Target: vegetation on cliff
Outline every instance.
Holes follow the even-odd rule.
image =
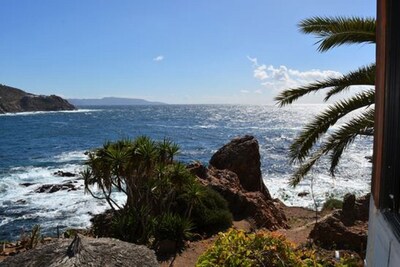
[[[19,89],[0,84],[0,114],[4,113],[8,113],[36,111],[52,111],[69,110],[73,110],[76,108],[66,100],[58,96],[52,95],[48,96],[40,95],[36,95],[28,93]]]

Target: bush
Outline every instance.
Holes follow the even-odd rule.
[[[176,241],[179,245],[183,240],[187,240],[191,238],[192,234],[193,225],[190,220],[181,216],[177,214],[169,213],[162,215],[159,219],[155,228],[155,236],[158,241],[167,240]]]
[[[202,255],[198,259],[196,266],[202,267],[215,266],[227,266],[231,267],[240,266],[301,266],[301,261],[294,251],[294,246],[283,238],[285,237],[269,234],[271,233],[262,232],[255,234],[247,234],[242,231],[232,229],[225,233],[220,233],[218,238],[213,246]]]
[[[340,209],[341,209],[343,205],[343,201],[338,199],[333,198],[329,198],[324,204],[322,208],[323,211],[327,210]]]
[[[229,210],[228,205],[225,199],[218,193],[211,188],[205,187],[205,192],[201,202],[197,203],[193,208],[192,219],[195,225],[198,232],[215,233],[219,231],[224,230],[228,228],[232,225],[232,215]]]
[[[239,230],[230,229],[228,232],[219,234],[218,238],[212,247],[199,257],[196,266],[201,267],[211,267],[224,266],[228,267],[245,266],[259,266],[282,267],[286,266],[295,267],[350,267],[361,266],[357,258],[350,256],[342,257],[339,262],[331,258],[325,259],[320,258],[315,250],[307,248],[298,249],[281,235],[273,234],[275,233],[261,231],[256,233],[248,234]]]
[[[89,153],[86,170],[81,173],[84,179],[86,192],[97,198],[105,199],[111,208],[110,216],[113,220],[102,220],[99,216],[93,222],[93,233],[103,233],[122,240],[141,244],[154,245],[153,241],[157,242],[166,239],[182,242],[190,237],[192,229],[199,231],[216,231],[225,229],[231,225],[232,217],[227,207],[226,201],[217,193],[201,185],[189,171],[185,165],[174,160],[174,156],[179,152],[178,146],[167,139],[157,142],[143,136],[132,140],[127,139],[114,142],[107,142],[104,146]],[[115,198],[116,191],[126,194],[126,201],[122,205]],[[98,192],[92,192],[94,188]],[[109,216],[102,216],[106,219]],[[97,195],[101,192],[102,196]]]
[[[129,210],[116,213],[112,221],[112,236],[121,240],[141,244],[149,244],[150,240],[154,233],[154,228],[156,221],[154,217],[147,215],[144,210]]]

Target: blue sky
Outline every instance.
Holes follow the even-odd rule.
[[[283,88],[296,85],[302,81],[309,81],[343,73],[374,61],[375,49],[373,45],[344,46],[325,53],[317,53],[314,36],[301,34],[296,26],[299,21],[312,16],[362,16],[375,17],[377,2],[370,0],[337,0],[333,1],[309,0],[298,1],[294,0],[203,0],[199,1],[181,0],[120,0],[116,1],[96,0],[0,0],[0,83],[12,86],[38,94],[55,94],[70,98],[98,98],[106,96],[131,97],[177,104],[194,103],[222,103],[267,104],[273,103],[273,97]],[[308,97],[307,102],[320,101],[315,97]]]

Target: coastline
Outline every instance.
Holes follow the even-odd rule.
[[[143,134],[147,134],[158,140],[169,137],[181,146],[182,152],[177,159],[187,163],[197,159],[206,164],[214,152],[232,137],[237,136],[244,132],[253,132],[260,142],[261,166],[264,181],[274,198],[279,198],[287,205],[313,207],[311,196],[299,197],[298,193],[309,192],[309,185],[306,180],[295,189],[289,187],[287,183],[291,172],[291,167],[287,162],[285,151],[294,134],[300,129],[302,122],[296,119],[296,114],[303,114],[308,110],[311,116],[314,110],[306,107],[283,112],[267,107],[263,109],[253,106],[235,106],[223,107],[213,106],[209,111],[200,106],[168,106],[156,107],[105,107],[98,109],[15,115],[0,117],[5,128],[0,134],[5,143],[0,149],[0,154],[5,158],[0,164],[0,189],[3,201],[0,211],[3,215],[0,227],[7,233],[13,229],[15,238],[19,236],[21,228],[30,229],[35,223],[44,224],[44,228],[54,235],[56,227],[82,227],[89,226],[90,213],[99,213],[105,209],[105,205],[95,201],[83,193],[83,189],[69,192],[61,191],[46,195],[34,193],[36,187],[45,184],[60,184],[68,182],[68,178],[62,178],[52,174],[60,170],[78,173],[81,169],[86,158],[84,152],[92,148],[101,146],[105,141]],[[323,167],[315,174],[325,186],[317,185],[325,190],[317,192],[322,204],[332,193],[339,198],[349,192],[357,192],[361,185],[367,193],[369,185],[364,181],[368,180],[369,164],[364,158],[366,143],[356,142],[350,150],[350,154],[343,161],[343,169],[355,164],[361,167],[357,169],[350,168],[350,172],[341,173],[334,179],[324,173]],[[32,188],[21,186],[22,183],[36,183]],[[351,180],[345,177],[357,177]],[[341,189],[333,191],[333,187]]]

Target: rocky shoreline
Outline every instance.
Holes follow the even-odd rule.
[[[213,189],[219,193],[227,200],[229,208],[236,222],[245,221],[249,226],[247,230],[264,228],[273,231],[277,230],[289,236],[294,225],[292,220],[299,220],[301,225],[294,230],[302,231],[304,237],[295,241],[304,242],[314,242],[328,249],[336,248],[350,249],[362,254],[365,248],[368,214],[368,197],[358,200],[350,195],[345,197],[343,210],[335,211],[330,215],[326,216],[316,224],[310,219],[313,213],[304,209],[297,215],[293,213],[280,201],[272,198],[262,180],[260,168],[260,158],[258,142],[252,135],[234,139],[216,152],[211,159],[208,166],[198,163],[189,164],[187,167],[197,178],[200,183]],[[74,181],[79,178],[73,173],[59,171],[53,174],[62,177],[71,177],[72,180],[59,184],[48,184],[40,186],[34,193],[51,193],[61,190],[78,190]],[[6,259],[3,266],[17,266],[12,264],[27,256],[28,252],[17,249],[7,255],[18,254],[11,259]],[[67,242],[57,239],[50,241],[53,245],[62,244],[64,251],[71,239]],[[35,253],[29,252],[30,258],[47,250],[39,246]],[[60,261],[60,255],[54,254],[53,260]],[[11,252],[10,248],[3,247],[3,252]],[[308,214],[306,219],[302,218],[303,214]],[[70,261],[75,263],[78,259]],[[115,242],[109,239],[109,243]],[[99,217],[104,218],[102,213]],[[87,238],[81,236],[82,240]]]

